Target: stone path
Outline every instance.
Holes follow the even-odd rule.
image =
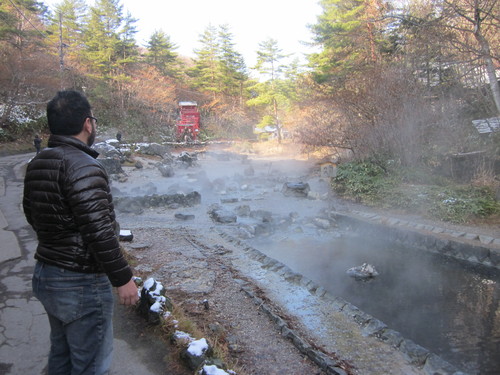
[[[24,171],[27,162],[33,154],[0,157],[0,375],[12,375],[27,374],[32,375],[45,374],[49,345],[49,330],[48,319],[42,306],[31,294],[31,276],[35,261],[33,257],[36,247],[36,239],[34,233],[24,219],[21,206],[21,199]],[[115,321],[114,360],[111,375],[156,375],[165,374],[164,354],[158,356],[159,343],[153,345],[123,321],[124,307],[115,306]],[[172,369],[171,374],[175,374]]]

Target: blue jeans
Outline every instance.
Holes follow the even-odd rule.
[[[34,295],[43,305],[48,315],[51,329],[50,339],[51,343],[48,365],[48,375],[101,375],[108,374],[111,363],[113,339],[112,321],[113,307],[113,299],[112,286],[105,274],[89,274],[74,272],[57,267],[37,262],[32,281]]]

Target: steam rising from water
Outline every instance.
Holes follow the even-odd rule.
[[[379,238],[366,238],[343,228],[340,236],[289,239],[278,242],[260,239],[253,241],[253,246],[314,281],[332,294],[343,298],[424,347],[471,373],[494,373],[500,366],[500,360],[497,356],[500,343],[500,273],[480,266],[474,267],[463,262],[388,243]],[[346,276],[346,269],[366,262],[373,264],[381,275],[366,282]]]
[[[223,205],[229,210],[235,210],[238,205],[246,204],[252,210],[265,210],[271,212],[276,222],[285,217],[289,223],[264,236],[248,239],[249,244],[271,257],[281,261],[297,272],[301,273],[335,295],[340,296],[409,338],[469,372],[477,373],[480,367],[500,368],[500,359],[495,359],[500,343],[500,274],[460,262],[385,242],[380,238],[368,238],[350,228],[322,228],[314,223],[314,218],[328,216],[328,211],[333,208],[331,200],[314,200],[302,198],[286,197],[280,191],[284,183],[302,181],[310,184],[312,190],[322,194],[330,192],[328,182],[320,178],[317,172],[311,171],[311,161],[247,158],[220,152],[206,152],[194,167],[176,166],[174,177],[164,178],[154,165],[156,161],[145,162],[144,170],[129,170],[129,180],[123,183],[114,182],[115,195],[137,196],[141,195],[201,192],[203,206],[192,208],[188,213],[195,214],[197,219],[191,223],[198,228],[202,225],[214,226],[207,217],[206,207],[212,204],[221,204],[221,198],[236,197],[235,203]],[[380,275],[368,282],[358,281],[346,275],[346,269],[366,263],[374,264]],[[158,225],[173,225],[166,220],[174,214],[167,211],[149,213],[151,217],[140,217],[141,225],[150,221]],[[238,217],[237,225],[252,224],[252,217]],[[124,222],[132,223],[139,218],[123,217]]]

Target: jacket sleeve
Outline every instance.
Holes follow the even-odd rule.
[[[74,173],[67,173],[68,178],[73,179],[66,184],[71,187],[66,196],[85,246],[108,277],[113,286],[118,287],[128,283],[132,277],[132,272],[122,253],[116,232],[116,221],[106,171],[99,165],[94,164],[81,167]]]
[[[22,205],[24,214],[27,221],[30,225],[34,225],[33,224],[31,216],[31,204],[29,196],[29,190],[27,184],[24,185],[23,196]]]

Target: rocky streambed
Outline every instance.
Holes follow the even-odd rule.
[[[317,374],[321,373],[358,374],[451,374],[457,371],[455,367],[344,300],[330,293],[316,282],[266,254],[272,244],[304,244],[300,257],[303,263],[312,255],[307,246],[320,240],[327,243],[333,239],[348,236],[351,228],[340,225],[337,220],[338,202],[332,199],[328,179],[322,178],[318,166],[314,161],[297,158],[244,156],[220,150],[205,150],[185,160],[174,154],[167,157],[141,157],[133,164],[122,166],[123,173],[113,175],[112,187],[121,228],[134,232],[134,240],[124,245],[134,260],[136,273],[161,280],[176,303],[210,335],[227,347],[246,374]]]

